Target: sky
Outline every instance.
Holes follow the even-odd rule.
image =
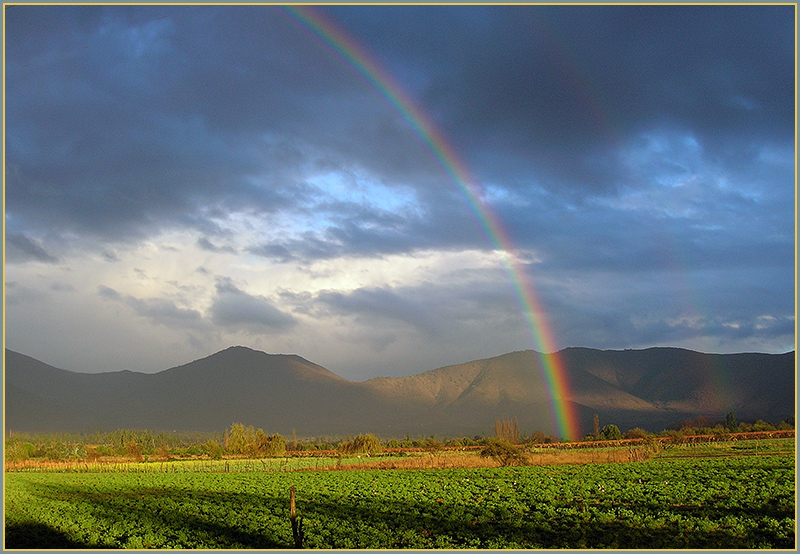
[[[790,6],[322,6],[293,10],[276,6],[14,6],[5,10],[5,347],[74,372],[160,371],[238,344],[271,353],[296,353],[350,380],[404,375],[524,349],[579,347],[619,349],[673,346],[708,352],[786,352],[795,348],[795,10]],[[518,291],[527,282],[527,301]]]

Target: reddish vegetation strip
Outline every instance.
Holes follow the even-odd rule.
[[[528,446],[538,448],[573,449],[619,447],[640,445],[652,442],[692,444],[744,440],[753,440],[791,438],[795,437],[795,430],[776,430],[736,433],[730,433],[722,435],[690,435],[670,437],[660,437],[612,440],[606,441],[584,441],[580,442],[532,444]],[[338,456],[338,450],[286,450],[286,456]],[[407,448],[383,448],[382,453],[400,453],[429,452],[431,448],[419,447],[409,447]],[[436,451],[481,451],[483,446],[447,446],[437,448]]]

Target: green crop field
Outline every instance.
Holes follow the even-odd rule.
[[[294,544],[289,517],[289,488],[296,488],[297,512],[303,523],[304,547],[337,549],[436,548],[526,549],[545,548],[716,548],[795,548],[795,458],[793,454],[750,455],[737,456],[675,456],[630,463],[463,469],[271,472],[101,473],[6,473],[5,478],[6,548],[177,548],[196,549],[291,548]]]

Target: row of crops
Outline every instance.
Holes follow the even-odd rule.
[[[656,459],[639,463],[401,471],[296,472],[90,473],[9,473],[5,474],[6,548],[177,548],[196,549],[291,548],[294,544],[289,517],[289,488],[296,487],[297,513],[303,522],[304,548],[358,549],[499,548],[527,549],[546,548],[795,548],[795,455],[783,454],[762,456]]]
[[[23,472],[28,473],[52,473],[56,472],[79,473],[235,473],[258,472],[287,472],[311,470],[335,469],[344,462],[348,465],[366,464],[373,459],[368,457],[348,458],[344,459],[336,456],[292,457],[287,456],[279,458],[261,458],[257,459],[239,458],[230,458],[221,460],[205,459],[173,460],[149,462],[113,461],[81,461],[61,460],[45,462],[29,460],[7,464],[5,469],[7,473]],[[384,455],[379,459],[392,460],[399,456]]]

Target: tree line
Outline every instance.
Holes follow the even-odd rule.
[[[445,447],[485,447],[496,443],[497,438],[514,445],[531,445],[563,442],[561,438],[535,430],[527,435],[521,432],[516,418],[504,418],[495,420],[494,435],[487,438],[481,435],[440,439],[433,436],[380,439],[374,434],[363,434],[340,437],[320,437],[298,440],[294,429],[289,440],[277,433],[270,433],[236,422],[221,433],[172,433],[143,430],[120,429],[112,432],[30,434],[8,431],[5,438],[5,460],[10,461],[30,459],[55,460],[95,460],[106,457],[120,457],[136,461],[149,461],[199,457],[219,459],[225,456],[239,456],[253,458],[281,457],[292,451],[336,451],[343,455],[372,455],[380,453],[385,449],[415,448],[435,451]],[[788,418],[775,425],[758,419],[754,422],[738,422],[734,412],[728,412],[724,422],[716,422],[703,417],[687,421],[655,434],[639,427],[623,432],[614,424],[600,426],[599,417],[594,416],[593,431],[582,440],[587,441],[663,437],[677,438],[688,435],[723,435],[730,433],[794,429],[794,418]]]

